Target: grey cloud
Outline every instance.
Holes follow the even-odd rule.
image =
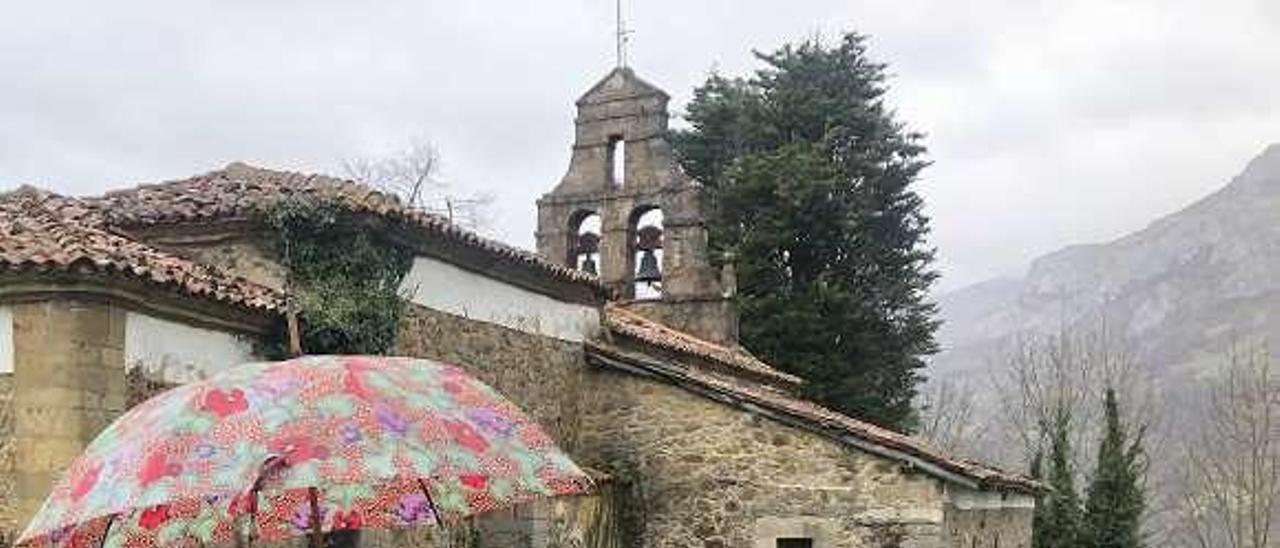
[[[26,2],[7,7],[0,34],[0,188],[30,181],[69,193],[95,193],[117,186],[184,176],[240,160],[296,170],[335,171],[343,158],[395,150],[416,137],[427,137],[441,148],[446,177],[457,186],[496,194],[493,234],[521,246],[532,244],[533,199],[557,182],[568,162],[574,99],[612,66],[612,1],[476,2],[211,1]],[[1116,237],[1213,189],[1276,135],[1280,122],[1279,12],[1267,0],[1216,2],[1113,2],[885,0],[774,2],[648,0],[629,2],[635,68],[671,92],[678,108],[712,67],[734,75],[754,68],[751,49],[771,49],[789,40],[852,29],[871,35],[871,54],[891,65],[894,105],[911,127],[926,131],[935,163],[923,181],[948,288],[1017,269],[1030,257],[1078,240]]]

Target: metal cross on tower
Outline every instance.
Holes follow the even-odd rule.
[[[622,0],[616,0],[616,43],[617,67],[627,67],[626,46],[633,31],[626,28],[623,15],[622,6]]]

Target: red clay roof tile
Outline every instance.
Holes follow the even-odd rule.
[[[0,194],[0,269],[11,271],[92,271],[121,275],[176,289],[185,294],[264,312],[279,311],[282,301],[281,296],[275,291],[205,265],[199,264],[110,232],[104,223],[102,211],[94,204],[78,199],[65,197],[29,187]]]
[[[595,276],[552,263],[530,252],[482,237],[439,216],[406,206],[397,198],[355,181],[327,176],[264,169],[237,162],[219,170],[189,178],[111,192],[91,200],[104,206],[114,224],[127,227],[169,224],[251,216],[264,211],[280,200],[295,195],[308,195],[329,199],[355,213],[366,213],[406,223],[430,236],[442,238],[482,252],[506,264],[532,269],[537,273],[559,280],[589,285],[594,290],[603,292],[603,287]]]
[[[748,375],[758,377],[768,382],[792,386],[802,384],[802,379],[778,370],[757,358],[742,348],[731,348],[706,340],[646,318],[615,304],[607,304],[604,310],[604,325],[613,333],[633,338],[654,346],[699,357]]]

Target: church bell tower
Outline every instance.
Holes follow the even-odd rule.
[[[738,329],[732,275],[716,272],[709,261],[707,237],[700,185],[686,176],[676,163],[667,135],[669,95],[638,77],[631,68],[620,65],[577,100],[576,132],[569,169],[559,185],[538,200],[537,251],[551,261],[595,273],[613,292],[619,304],[662,323],[723,344],[736,345]]]

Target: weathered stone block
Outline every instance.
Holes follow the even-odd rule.
[[[13,432],[15,461],[13,472],[16,479],[13,498],[16,521],[25,521],[42,502],[53,482],[94,436],[123,410],[124,394],[123,385],[124,311],[117,307],[99,302],[57,299],[13,305],[15,358],[13,410],[14,418]]]

